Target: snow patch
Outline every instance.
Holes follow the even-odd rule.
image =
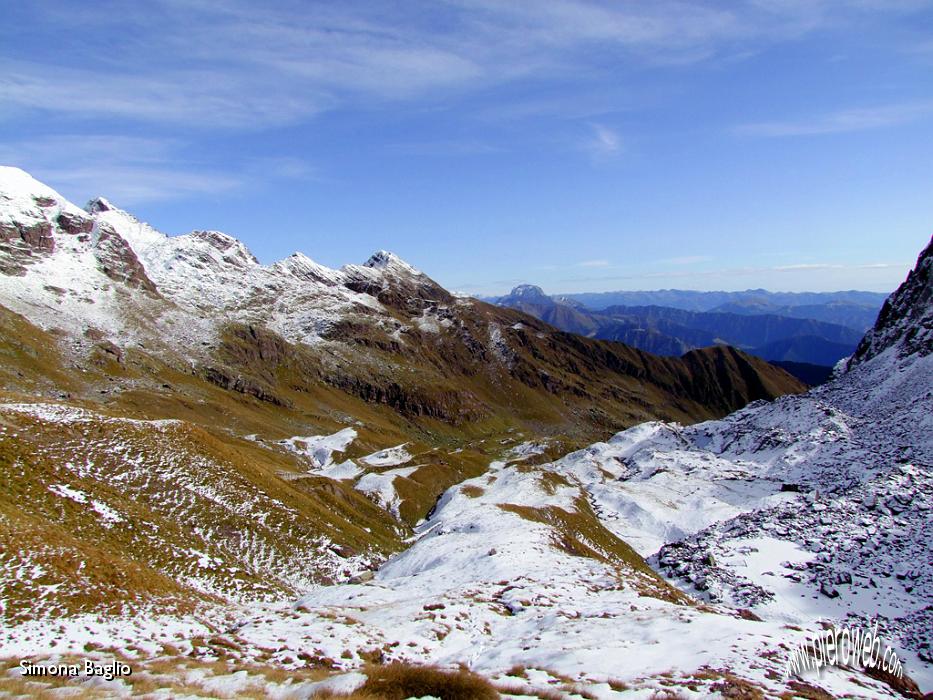
[[[310,462],[313,468],[322,469],[331,465],[333,461],[333,453],[338,452],[344,452],[357,437],[357,431],[353,428],[345,428],[330,435],[298,436],[279,441],[276,443]]]
[[[361,458],[360,461],[370,466],[377,467],[387,467],[400,465],[410,461],[414,457],[405,449],[407,442],[397,446],[381,450]]]

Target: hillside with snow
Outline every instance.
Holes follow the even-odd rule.
[[[878,627],[923,691],[933,689],[931,551],[933,532],[932,247],[928,246],[852,357],[827,384],[809,391],[779,368],[724,346],[664,359],[625,346],[563,333],[524,313],[458,297],[389,252],[376,252],[365,264],[329,269],[300,254],[264,266],[238,240],[214,230],[167,237],[101,198],[82,210],[16,168],[0,168],[0,467],[7,485],[0,502],[0,693],[57,692],[67,679],[29,687],[16,668],[19,658],[117,660],[134,665],[133,677],[88,681],[77,690],[117,697],[150,693],[182,697],[349,697],[377,668],[393,662],[467,669],[491,681],[503,697],[648,698],[920,697],[917,688],[848,667],[784,678],[789,650],[827,623]]]
[[[933,588],[928,574],[933,555],[933,359],[927,334],[933,314],[929,292],[933,245],[924,251],[906,284],[888,301],[906,322],[883,315],[869,338],[882,337],[827,386],[803,395],[752,405],[722,420],[690,426],[647,422],[557,461],[528,469],[519,463],[495,462],[490,472],[448,491],[428,520],[419,526],[413,546],[384,565],[370,583],[317,590],[297,603],[300,624],[314,629],[319,611],[336,609],[355,620],[320,633],[322,651],[331,655],[348,648],[389,647],[392,658],[463,663],[494,676],[515,665],[528,668],[517,685],[528,688],[561,677],[574,678],[598,697],[616,697],[613,686],[652,687],[651,678],[664,674],[684,697],[706,697],[728,688],[718,684],[728,671],[776,695],[786,688],[781,651],[826,620],[879,628],[904,658],[907,671],[924,689],[933,686]],[[887,686],[831,668],[808,682],[835,695],[861,697],[899,696]],[[289,628],[279,614],[245,621],[239,633],[246,639],[268,641]],[[620,542],[628,542],[664,576],[664,582],[631,563]],[[684,603],[677,590],[707,604]]]

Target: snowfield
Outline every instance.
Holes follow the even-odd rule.
[[[405,448],[407,444],[402,444],[397,446],[378,451],[364,457],[359,460],[372,467],[392,467],[407,463],[414,458]]]

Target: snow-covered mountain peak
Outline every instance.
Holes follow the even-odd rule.
[[[418,275],[424,274],[417,269],[393,253],[385,250],[379,250],[372,254],[363,265],[363,267],[380,270]]]
[[[446,295],[428,278],[394,255],[380,250],[366,265],[350,265],[335,271],[299,253],[269,266],[262,265],[242,241],[217,230],[196,230],[184,235],[166,235],[103,198],[92,199],[83,210],[18,168],[3,168],[0,172],[0,290],[9,289],[12,308],[43,327],[69,328],[81,333],[88,325],[115,334],[134,335],[136,324],[133,318],[144,311],[169,308],[168,315],[187,314],[194,320],[184,325],[184,343],[194,338],[205,344],[222,324],[232,321],[262,322],[291,341],[317,343],[331,325],[360,313],[366,318],[385,313],[382,299],[398,305],[411,298],[441,299]],[[170,337],[179,337],[177,329],[162,329]]]
[[[378,268],[382,268],[386,267],[391,263],[395,261],[400,261],[400,258],[391,252],[383,250],[379,250],[372,254],[368,260],[363,265],[367,267]]]
[[[130,213],[116,206],[101,196],[88,202],[85,209],[97,222],[106,224],[113,228],[133,249],[139,255],[144,257],[147,250],[164,245],[169,237],[146,223],[141,221]]]
[[[391,252],[380,250],[375,253],[362,265],[345,265],[338,271],[342,278],[342,282],[347,288],[359,293],[370,295],[383,304],[397,309],[401,309],[419,316],[426,306],[439,302],[448,303],[452,298],[450,293],[426,275]]]
[[[13,222],[26,223],[25,219],[29,219],[31,223],[49,220],[63,212],[72,217],[86,216],[81,209],[72,204],[56,191],[37,180],[21,169],[13,166],[0,166],[0,222]]]
[[[80,332],[89,327],[113,333],[123,329],[127,290],[136,290],[140,304],[145,305],[160,296],[130,245],[112,226],[71,203],[58,193],[18,168],[2,167],[0,173],[0,293],[5,298],[4,305],[43,327],[63,328]]]
[[[192,238],[205,243],[219,252],[225,262],[244,268],[259,265],[259,262],[246,245],[237,239],[225,233],[214,230],[196,230],[187,235]]]
[[[32,177],[29,173],[15,166],[0,166],[0,187],[2,187],[2,196],[6,199],[18,196],[27,196],[44,195],[56,199],[64,199],[56,191]]]
[[[303,253],[296,252],[270,266],[273,271],[284,273],[299,280],[321,282],[332,285],[340,284],[344,279],[341,272],[318,263]]]

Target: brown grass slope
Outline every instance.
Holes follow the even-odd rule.
[[[340,363],[323,363],[314,349],[288,343],[264,328],[230,325],[215,355],[223,367],[210,367],[209,376],[220,385],[256,395],[279,405],[293,405],[297,394],[318,392],[321,385],[337,388],[370,404],[385,405],[404,418],[426,429],[477,435],[503,427],[518,427],[540,434],[569,435],[591,440],[644,420],[657,418],[690,422],[724,415],[753,401],[805,390],[805,386],[782,370],[730,347],[716,347],[693,351],[680,358],[658,357],[618,343],[588,339],[559,331],[520,312],[476,302],[458,304],[451,329],[436,335],[409,328],[402,343],[393,340],[377,326],[332,329],[331,337],[340,342],[328,351],[344,360]]]
[[[378,324],[334,328],[326,351],[288,342],[260,326],[228,325],[204,375],[215,384],[256,397],[280,411],[332,404],[351,415],[379,413],[380,432],[398,435],[399,442],[415,439],[433,447],[468,448],[456,458],[432,456],[430,467],[398,483],[404,499],[402,514],[411,523],[422,517],[445,488],[484,469],[483,459],[476,460],[480,439],[495,445],[498,435],[555,436],[583,445],[647,419],[666,419],[688,423],[722,416],[753,401],[805,390],[805,386],[782,370],[729,347],[717,347],[694,351],[681,358],[662,358],[616,343],[593,340],[561,332],[522,313],[477,302],[460,302],[450,316],[453,325],[443,334],[425,333],[411,326],[396,341]]]

